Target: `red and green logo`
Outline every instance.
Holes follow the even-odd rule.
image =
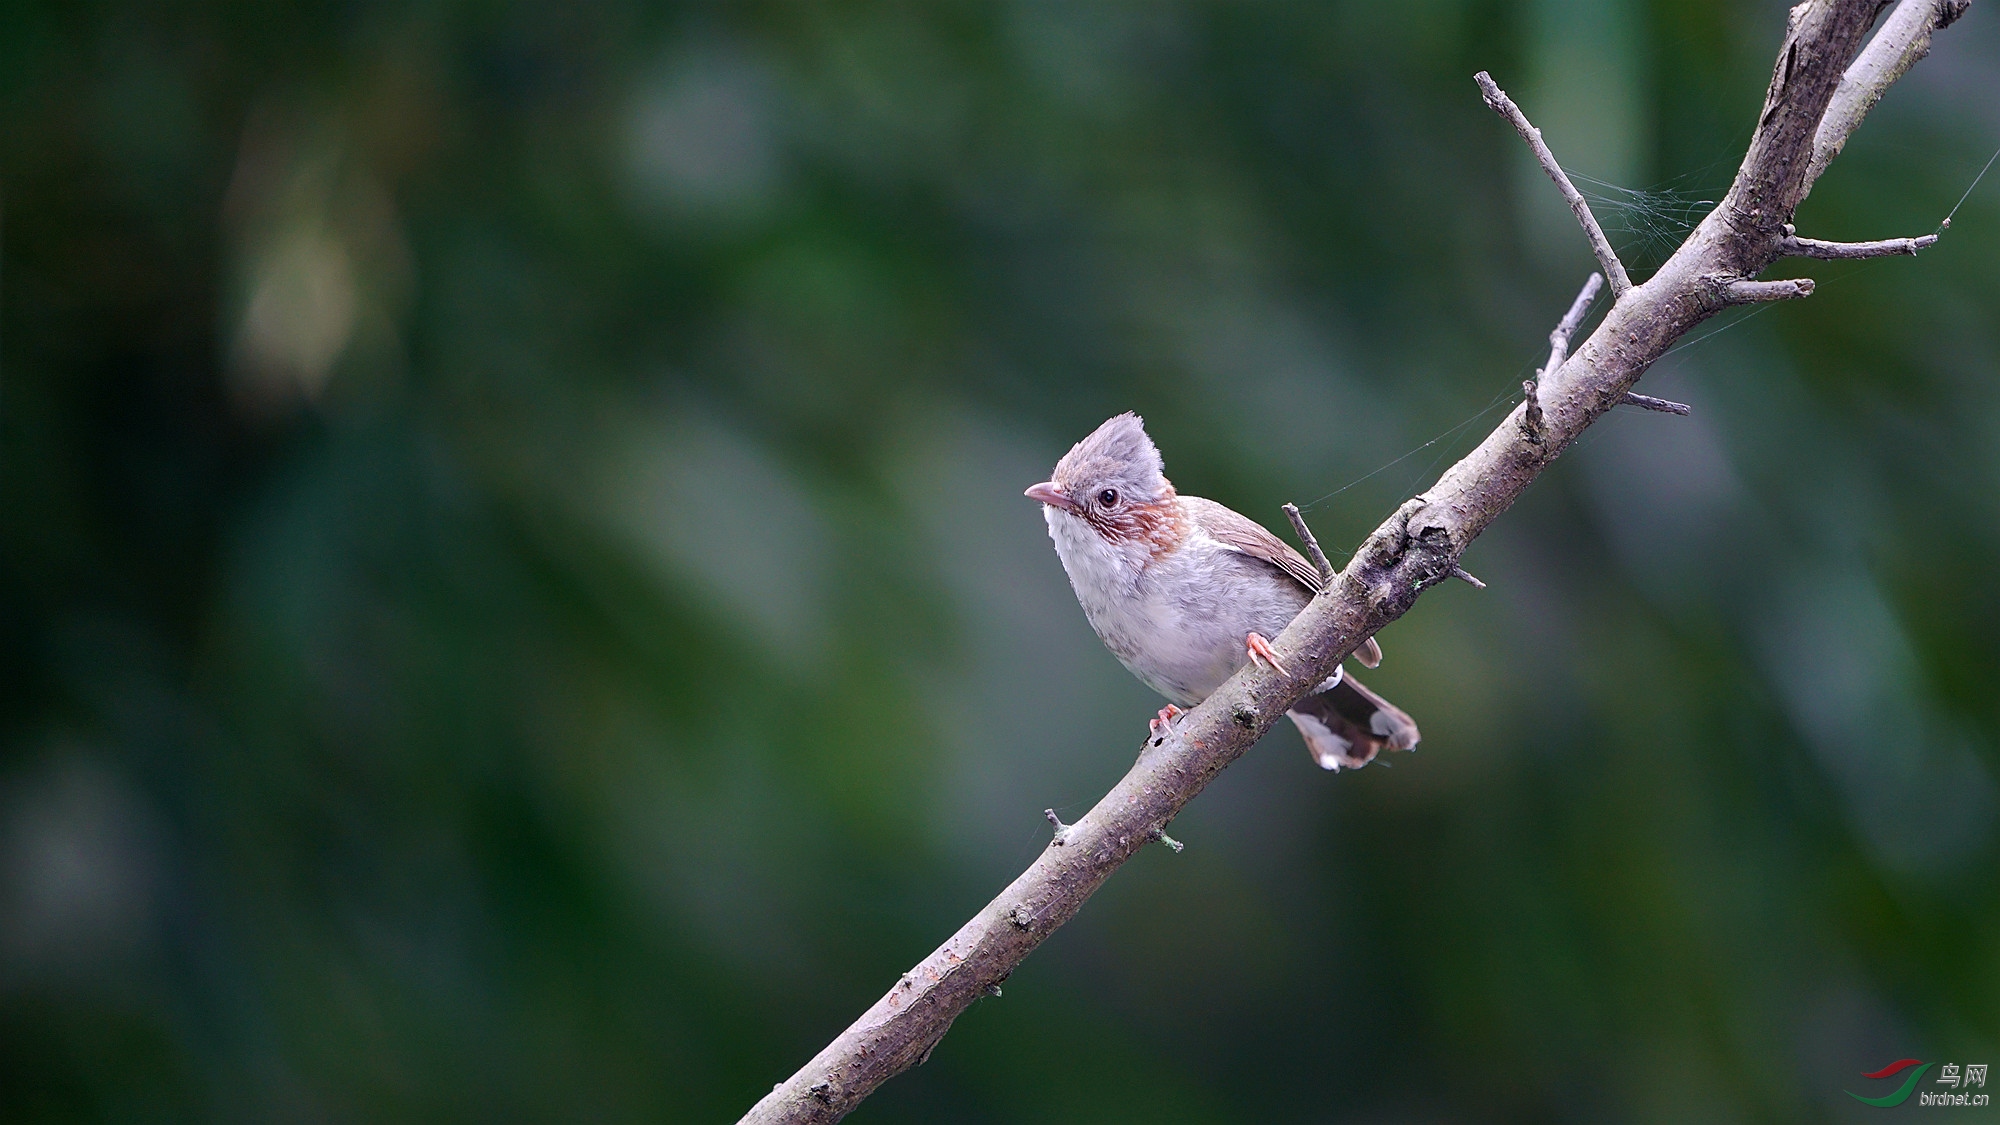
[[[1862,1103],[1880,1107],[1892,1107],[1900,1105],[1909,1098],[1917,1083],[1932,1064],[1921,1062],[1915,1059],[1903,1059],[1892,1063],[1878,1071],[1862,1074],[1865,1079],[1876,1080],[1886,1079],[1915,1067],[1895,1092],[1879,1097],[1867,1097],[1848,1091],[1849,1095]]]

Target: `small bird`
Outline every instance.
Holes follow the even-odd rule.
[[[1213,500],[1179,495],[1163,473],[1162,458],[1137,415],[1127,412],[1107,420],[1060,459],[1050,480],[1027,488],[1024,495],[1041,503],[1051,538],[1087,619],[1112,653],[1139,679],[1170,702],[1151,723],[1156,736],[1250,660],[1284,670],[1268,642],[1303,609],[1320,586],[1317,571],[1300,554],[1263,527]],[[1316,763],[1328,770],[1366,766],[1381,750],[1413,750],[1421,736],[1411,717],[1339,670],[1289,712]],[[1354,655],[1368,668],[1378,665],[1382,653],[1371,636]]]

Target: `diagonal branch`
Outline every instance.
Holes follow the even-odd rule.
[[[1507,118],[1531,149],[1544,170],[1556,185],[1586,233],[1592,248],[1612,286],[1614,300],[1621,299],[1632,287],[1632,283],[1581,193],[1575,188],[1542,138],[1540,130],[1532,125],[1518,106],[1500,89],[1487,72],[1481,71],[1474,76],[1487,105],[1496,112]]]
[[[1461,553],[1593,422],[1622,401],[1645,370],[1690,329],[1744,295],[1730,286],[1777,260],[1782,227],[1811,182],[1805,173],[1821,118],[1881,5],[1880,0],[1809,0],[1794,9],[1757,129],[1730,194],[1644,286],[1632,290],[1609,253],[1601,255],[1620,299],[1574,354],[1539,382],[1540,441],[1522,433],[1524,404],[1425,492],[1400,505],[1274,642],[1288,672],[1248,665],[1142,750],[1128,774],[984,908],[793,1076],[779,1083],[742,1120],[754,1123],[838,1121],[885,1080],[926,1059],[960,1013],[993,991],[1126,860],[1157,838],[1178,812],[1364,641],[1411,609],[1423,591],[1455,574]],[[1791,288],[1793,296],[1811,291],[1808,282],[1749,283]]]
[[[1905,0],[1887,20],[1855,62],[1847,68],[1817,128],[1806,178],[1807,191],[1842,150],[1848,138],[1891,85],[1929,52],[1933,32],[1949,26],[1968,10],[1971,0]]]
[[[1602,287],[1603,276],[1594,272],[1586,281],[1567,312],[1549,336],[1550,348],[1549,359],[1539,374],[1546,374],[1559,368],[1567,357],[1571,339],[1581,324],[1590,304]]]
[[[1283,509],[1305,548],[1316,569],[1322,589],[1332,581],[1335,571],[1316,538],[1305,522],[1302,514],[1296,505],[1287,502]]]
[[[1522,432],[1531,441],[1540,443],[1542,418],[1538,392],[1539,380],[1560,367],[1567,357],[1571,339],[1581,324],[1590,304],[1602,286],[1602,274],[1591,273],[1566,313],[1549,335],[1550,355],[1545,366],[1537,370],[1535,378],[1523,381],[1524,408],[1521,423]]]
[[[1751,278],[1782,256],[1777,241],[1813,182],[1808,173],[1814,142],[1824,117],[1870,26],[1886,5],[1885,0],[1807,0],[1792,9],[1755,131],[1731,188],[1674,256],[1684,265],[1703,260],[1728,277]],[[1928,7],[1934,0],[1904,0],[1892,23],[1912,6]]]

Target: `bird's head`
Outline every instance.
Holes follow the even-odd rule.
[[[1127,411],[1108,420],[1076,445],[1059,461],[1050,480],[1030,487],[1024,493],[1056,512],[1083,522],[1107,540],[1117,543],[1149,540],[1162,549],[1178,538],[1179,529],[1175,513],[1176,491],[1164,475],[1161,457],[1136,414]]]

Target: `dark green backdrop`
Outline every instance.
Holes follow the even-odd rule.
[[[1127,767],[1155,704],[1090,635],[1023,489],[1108,413],[1140,410],[1179,485],[1277,525],[1295,499],[1339,554],[1500,417],[1592,260],[1564,209],[1469,78],[1491,68],[1588,184],[1629,263],[1642,278],[1728,182],[1759,106],[1784,9],[1731,2],[531,4],[349,3],[12,3],[0,24],[0,1116],[11,1121],[716,1121],[734,1119],[983,903],[1043,845],[1042,808],[1081,811]],[[1816,265],[1813,298],[1713,322],[1648,374],[1643,390],[1693,403],[1692,419],[1620,412],[1593,430],[1466,557],[1491,589],[1440,588],[1386,634],[1376,685],[1421,720],[1423,750],[1355,774],[1325,775],[1279,730],[1176,822],[1186,853],[1149,850],[857,1122],[1865,1121],[1866,1072],[1902,1057],[1968,1065],[2000,1057],[2000,175],[1921,258]],[[1805,234],[1867,239],[1931,231],[2000,140],[2000,9],[1980,2],[1868,121],[1800,214]]]

